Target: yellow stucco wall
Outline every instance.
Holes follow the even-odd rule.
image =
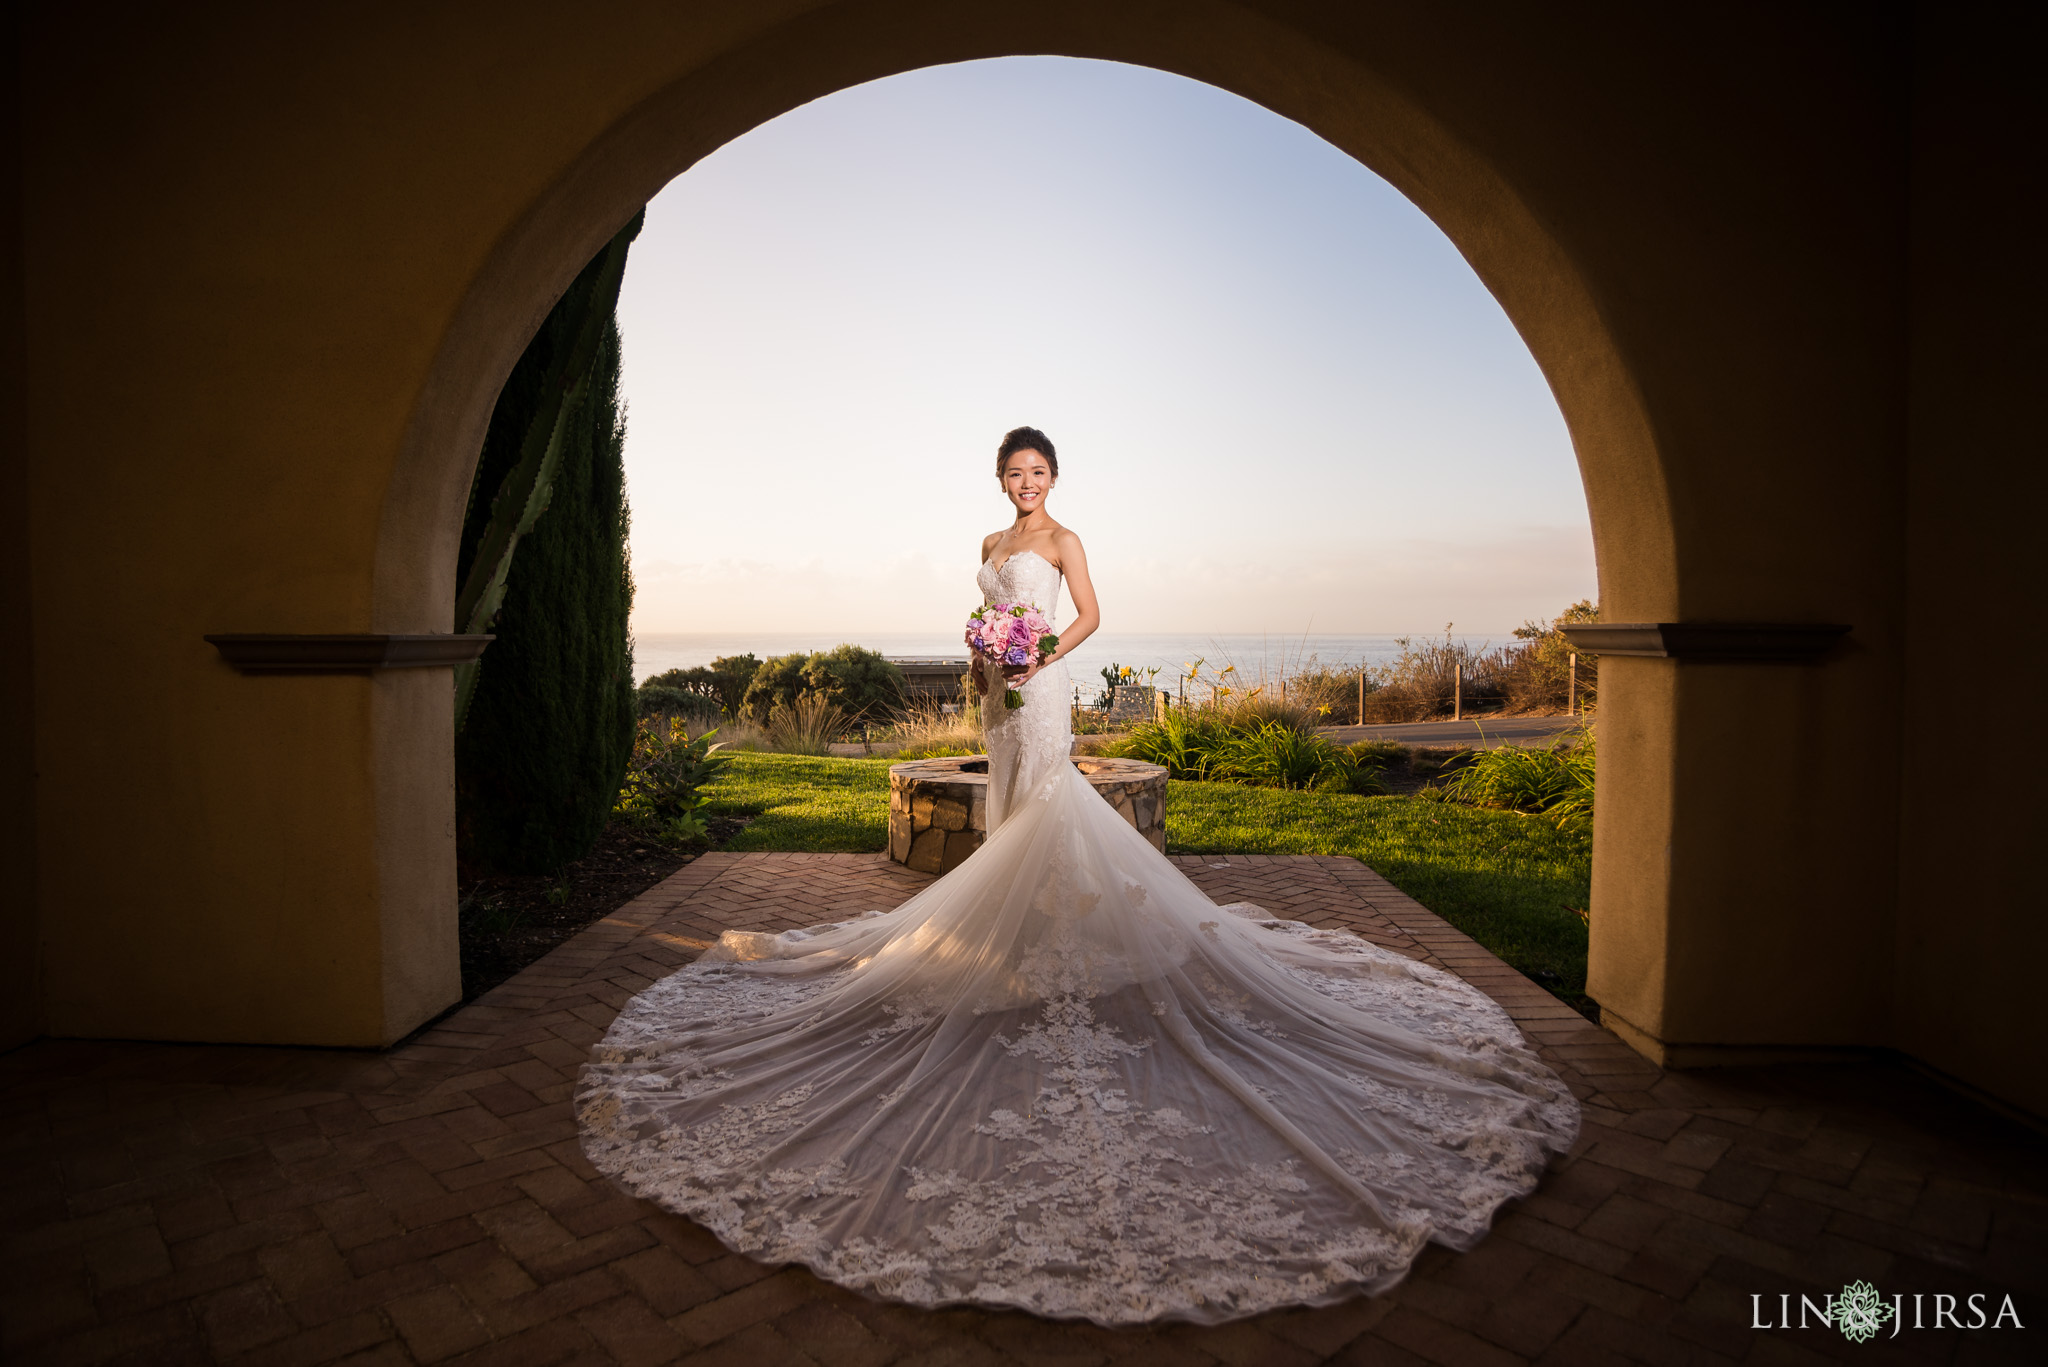
[[[0,643],[0,753],[0,1049],[34,1036],[42,1029],[41,966],[37,913],[34,690],[28,465],[23,424],[25,411],[20,139],[17,102],[0,101]],[[0,71],[15,72],[21,63],[15,13],[0,14]]]
[[[2014,1042],[2015,1008],[1965,990],[1985,961],[2039,959],[2038,933],[1995,907],[2018,855],[1948,832],[1986,871],[1963,934],[1932,929],[1939,866],[1900,860],[1910,603],[1964,547],[1906,509],[1962,499],[1956,451],[1941,414],[1973,397],[1962,366],[1912,372],[1922,404],[1908,445],[1908,373],[1919,319],[1945,316],[1940,296],[1909,311],[1910,34],[1763,5],[1700,14],[1634,6],[1363,5],[1339,0],[965,6],[943,0],[591,4],[373,5],[325,15],[205,5],[105,19],[50,11],[22,29],[19,337],[32,626],[34,777],[4,779],[34,819],[32,934],[40,947],[41,1027],[59,1033],[354,1043],[395,1039],[455,994],[446,673],[302,680],[235,676],[199,639],[207,631],[446,631],[461,502],[497,384],[573,270],[652,193],[702,155],[768,117],[852,83],[935,62],[1042,51],[1146,63],[1223,85],[1309,125],[1389,178],[1443,226],[1506,307],[1552,382],[1581,456],[1610,620],[1848,621],[1857,629],[1842,657],[1814,668],[1607,660],[1591,988],[1648,1051],[1899,1045],[2021,1104],[2048,1111],[2048,1082]],[[1966,579],[1986,621],[2020,616],[2014,587]],[[1958,1000],[1938,1014],[1901,1006],[1925,973]],[[1973,210],[1964,204],[1934,259],[1965,250]],[[1951,137],[1986,116],[1956,108]]]
[[[2048,956],[2048,897],[2038,868],[2045,822],[2039,775],[2048,771],[2048,729],[2034,721],[2048,654],[2041,628],[2043,509],[2048,507],[2048,449],[2041,404],[2048,283],[2038,265],[2044,209],[2048,211],[2048,119],[2032,57],[2039,51],[2040,15],[2032,13],[2032,42],[2006,42],[2013,12],[1929,5],[1918,36],[1914,100],[1909,451],[1906,494],[1908,555],[1899,935],[1894,977],[1892,1039],[1915,1057],[2041,1114],[2048,1113],[2048,1088],[2041,1080],[2038,976]]]

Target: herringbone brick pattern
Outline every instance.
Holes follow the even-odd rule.
[[[50,1041],[0,1059],[7,1160],[0,1182],[5,1359],[20,1363],[475,1364],[1027,1364],[1212,1364],[1800,1363],[1832,1360],[2039,1361],[2048,1276],[2048,1151],[2037,1137],[1899,1068],[1873,1065],[1663,1074],[1351,859],[1181,856],[1178,863],[1218,901],[1253,900],[1278,915],[1347,928],[1460,973],[1502,1001],[1586,1101],[1586,1131],[1576,1150],[1469,1255],[1432,1250],[1389,1296],[1214,1327],[1114,1332],[1008,1314],[908,1311],[732,1255],[697,1227],[617,1193],[582,1160],[568,1104],[578,1066],[624,1000],[730,927],[785,928],[894,905],[926,882],[875,855],[709,855],[416,1040],[384,1053]],[[1859,1279],[1910,1295],[2012,1294],[2026,1330],[1919,1331],[1859,1346],[1827,1328],[1755,1331],[1752,1316]]]

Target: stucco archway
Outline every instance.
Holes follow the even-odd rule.
[[[1625,621],[1676,617],[1678,568],[1661,464],[1641,397],[1576,265],[1498,170],[1446,125],[1361,64],[1301,33],[1231,6],[1188,5],[1169,38],[1141,14],[1076,16],[1051,7],[989,25],[938,32],[891,25],[878,37],[874,18],[841,11],[779,27],[658,91],[593,140],[485,260],[439,355],[429,390],[451,398],[417,412],[392,483],[379,545],[377,599],[379,620],[441,630],[452,591],[453,552],[476,450],[499,382],[528,336],[583,260],[665,184],[725,142],[799,105],[856,84],[928,65],[1031,52],[1126,61],[1209,81],[1303,123],[1397,185],[1445,230],[1507,309],[1551,381],[1574,438],[1593,515],[1603,601]],[[1635,758],[1655,785],[1663,755],[1624,750],[1610,758],[1610,787],[1626,781],[1626,765]],[[1626,830],[1605,832],[1603,843],[1628,843]]]
[[[1592,989],[1639,1048],[1685,1061],[1763,1050],[1906,1044],[1963,1073],[1996,1074],[2010,1051],[1996,1010],[1929,1025],[1894,1013],[1901,884],[1898,759],[1867,742],[1897,732],[1905,626],[1903,168],[1894,144],[1904,96],[1891,34],[1760,9],[1705,32],[1675,16],[1254,0],[966,7],[935,0],[720,4],[680,12],[598,3],[566,31],[551,6],[501,5],[484,27],[453,13],[366,15],[344,33],[283,16],[269,29],[133,27],[90,42],[61,14],[25,25],[23,240],[33,506],[37,867],[44,970],[43,1028],[63,1033],[369,1044],[394,1038],[449,1003],[453,977],[447,706],[437,671],[288,683],[232,676],[198,640],[207,631],[446,631],[460,502],[497,384],[576,265],[662,184],[719,144],[804,101],[900,70],[983,57],[1045,52],[1139,63],[1219,85],[1303,123],[1392,181],[1443,227],[1502,303],[1551,380],[1582,462],[1609,616],[1642,622],[1850,622],[1850,646],[1823,666],[1608,660]],[[150,738],[138,793],[151,814],[123,859],[95,861],[89,814],[119,745],[96,737],[94,606],[109,633],[162,678],[175,722]],[[140,896],[181,928],[175,945],[152,948]],[[1760,786],[1727,755],[1762,751],[1783,777]]]

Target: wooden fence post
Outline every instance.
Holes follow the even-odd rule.
[[[1462,662],[1456,662],[1454,666],[1454,715],[1453,720],[1462,720]]]
[[[1358,724],[1363,725],[1365,721],[1364,715],[1366,692],[1366,673],[1362,666],[1358,681]]]
[[[1569,655],[1568,693],[1567,716],[1572,716],[1576,714],[1576,689],[1577,653],[1572,651]]]

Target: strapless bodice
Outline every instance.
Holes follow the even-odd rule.
[[[1011,554],[999,564],[992,560],[983,562],[977,574],[977,584],[990,602],[1024,602],[1037,607],[1050,621],[1054,621],[1061,580],[1059,569],[1036,552],[1027,550]]]

